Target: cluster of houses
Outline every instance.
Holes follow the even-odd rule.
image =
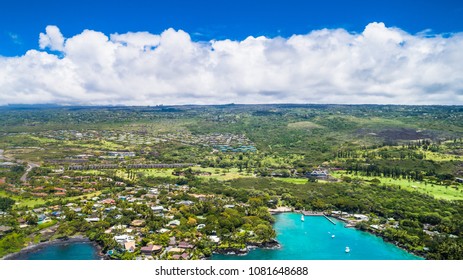
[[[216,133],[200,135],[195,135],[188,133],[172,133],[158,136],[159,139],[164,142],[178,142],[186,144],[192,144],[206,146],[210,146],[214,147],[219,146],[241,147],[243,149],[255,149],[254,144],[246,136],[242,134],[220,133]]]
[[[251,145],[229,146],[231,145],[215,145],[214,148],[216,151],[225,152],[257,152],[257,148],[255,146]]]
[[[36,208],[31,210],[24,210],[17,213],[21,217],[32,215],[36,217],[39,224],[46,223],[54,220],[58,221],[66,219],[66,215],[70,213],[82,218],[90,224],[100,222],[109,218],[116,221],[124,221],[113,225],[105,229],[104,233],[112,236],[118,246],[108,251],[108,255],[127,252],[131,253],[137,252],[137,258],[148,259],[190,259],[196,247],[196,240],[208,237],[202,235],[199,231],[206,227],[204,222],[195,223],[194,226],[198,232],[195,237],[183,238],[175,229],[181,225],[181,221],[175,215],[179,208],[184,206],[189,207],[194,206],[197,201],[203,201],[217,198],[213,195],[199,194],[191,194],[191,200],[187,199],[180,200],[178,199],[172,200],[170,196],[176,196],[189,191],[189,186],[183,185],[169,184],[165,183],[148,188],[139,186],[131,187],[125,187],[124,191],[116,195],[112,194],[102,194],[77,201],[69,202],[64,205],[56,205]],[[154,232],[147,232],[146,211],[151,211],[155,216],[159,216],[163,222],[163,226]],[[146,244],[141,244],[142,239],[153,233],[162,234],[166,233],[170,238],[168,245],[154,242],[150,242]],[[77,182],[86,182],[97,177],[95,176],[87,176],[71,177],[67,176],[69,180]],[[165,189],[169,195],[168,202],[160,203],[158,196]],[[19,218],[20,228],[31,226],[25,219]],[[124,215],[129,210],[137,218],[131,218],[128,223]],[[11,228],[1,227],[0,235],[9,232]],[[219,238],[215,235],[208,238],[212,242],[220,242]],[[52,236],[56,228],[47,233]],[[138,210],[138,205],[142,205],[144,210]],[[206,219],[198,216],[198,221]],[[66,189],[59,189],[60,192],[66,192]],[[110,179],[101,176],[101,180]],[[138,194],[142,191],[143,195]]]

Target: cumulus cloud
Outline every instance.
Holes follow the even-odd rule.
[[[48,26],[45,33],[40,34],[39,44],[42,51],[31,50],[21,57],[0,57],[0,104],[17,103],[104,104],[146,105],[165,104],[278,103],[339,103],[434,104],[463,104],[463,32],[447,36],[423,34],[410,34],[398,28],[387,27],[382,23],[370,23],[362,33],[352,33],[342,29],[324,29],[284,38],[249,37],[241,41],[225,40],[215,40],[208,42],[194,42],[189,34],[181,30],[168,29],[160,34],[141,32],[108,35],[88,29],[70,38],[64,38],[57,26]]]
[[[44,33],[40,33],[39,36],[39,45],[41,49],[49,48],[51,50],[62,51],[64,47],[64,38],[58,27],[50,25],[46,27],[46,32]]]

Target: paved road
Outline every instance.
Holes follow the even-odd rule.
[[[27,168],[25,172],[20,179],[23,182],[27,182],[27,176],[30,171],[35,167],[39,167],[39,165],[31,162],[28,162],[28,164]],[[2,149],[0,149],[0,160],[12,160],[7,158],[2,154],[4,154],[4,150]],[[20,160],[16,160],[16,162],[20,163],[24,163],[26,161]]]
[[[25,172],[21,178],[19,179],[23,182],[27,182],[27,177],[28,173],[33,169],[31,168],[38,167],[40,166],[34,163],[30,162],[29,161],[28,166]]]

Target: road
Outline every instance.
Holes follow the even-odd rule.
[[[39,167],[39,165],[31,162],[28,162],[28,164],[27,168],[25,172],[20,179],[22,183],[23,182],[27,182],[27,176],[30,171],[35,167]],[[0,160],[12,160],[7,158],[2,154],[4,154],[4,150],[2,149],[0,149]],[[16,160],[16,162],[20,163],[24,163],[26,161],[20,160]]]
[[[39,167],[40,166],[34,163],[30,162],[29,162],[26,170],[22,177],[19,179],[23,182],[27,182],[27,176],[30,171],[35,167]]]

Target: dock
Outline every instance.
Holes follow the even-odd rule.
[[[299,211],[305,216],[324,216],[324,213],[323,212],[307,211]]]
[[[332,219],[327,216],[326,216],[324,212],[308,211],[299,211],[305,216],[321,216],[325,217],[328,221],[335,225],[337,224],[332,220]]]
[[[329,217],[325,215],[323,215],[325,218],[333,224],[336,225],[336,223],[331,219]]]

